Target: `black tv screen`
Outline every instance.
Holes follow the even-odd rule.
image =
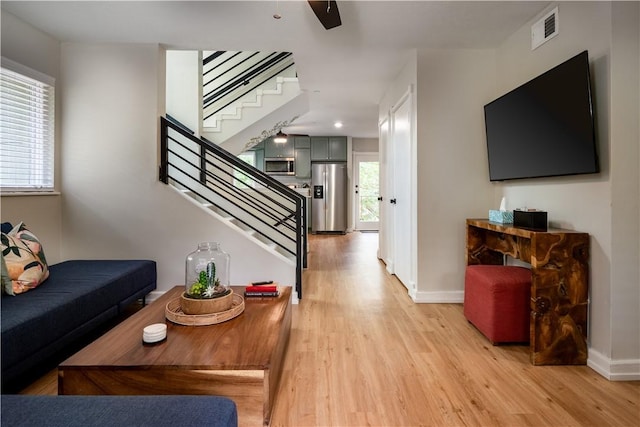
[[[495,181],[541,177],[597,173],[599,169],[595,137],[589,67],[588,52],[585,51],[484,106],[490,180]]]

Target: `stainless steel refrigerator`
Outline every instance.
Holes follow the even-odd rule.
[[[340,232],[345,233],[347,228],[347,167],[346,163],[313,163],[311,179],[312,187],[312,209],[311,214],[312,220],[312,233],[323,232]]]

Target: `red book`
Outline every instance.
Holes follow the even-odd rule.
[[[276,297],[280,296],[278,291],[275,292],[246,292],[245,291],[244,296],[248,298],[259,298],[272,297]]]
[[[247,286],[245,290],[247,292],[276,292],[277,290],[277,286],[275,285],[263,285],[259,286]]]

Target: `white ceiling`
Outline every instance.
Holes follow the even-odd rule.
[[[306,2],[301,0],[223,1],[8,1],[2,0],[1,8],[64,42],[125,43],[161,43],[170,48],[208,50],[293,51],[301,88],[309,93],[311,111],[298,119],[284,131],[292,133],[318,135],[347,135],[355,137],[377,137],[378,104],[385,90],[402,68],[411,49],[428,48],[494,48],[509,36],[545,9],[549,2],[419,1],[337,1],[343,25],[327,31],[323,28]],[[340,120],[345,124],[342,130],[333,129],[334,120]],[[283,16],[278,20],[273,18],[274,12]]]

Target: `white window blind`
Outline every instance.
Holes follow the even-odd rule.
[[[53,190],[54,186],[54,79],[2,58],[2,67],[0,67],[0,187],[4,190],[18,191],[41,190]]]

